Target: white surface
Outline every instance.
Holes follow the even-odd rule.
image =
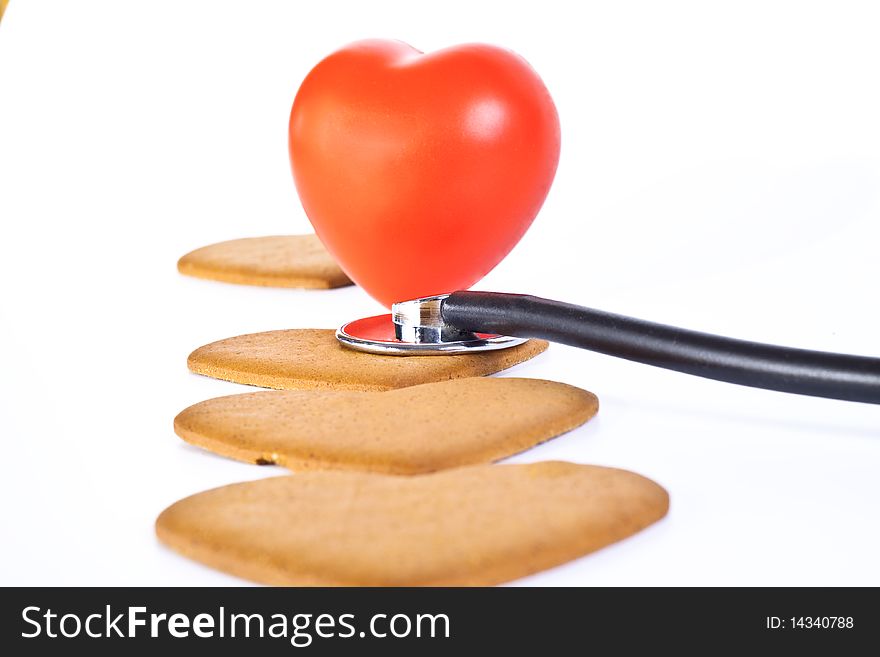
[[[379,308],[359,289],[319,292],[258,289],[191,280],[176,274],[176,258],[193,248],[225,238],[308,231],[288,169],[286,135],[289,106],[301,78],[322,56],[362,36],[400,38],[426,51],[468,41],[488,41],[516,49],[536,67],[556,99],[563,125],[563,156],[551,196],[523,243],[478,287],[538,294],[688,327],[797,346],[880,355],[880,120],[880,22],[876,5],[833,2],[694,4],[447,2],[442,10],[410,2],[50,2],[13,0],[0,27],[0,373],[0,431],[3,437],[0,581],[4,584],[229,584],[239,582],[167,552],[153,537],[152,520],[168,503],[206,488],[284,472],[232,462],[184,445],[172,432],[172,417],[188,404],[246,388],[188,374],[184,358],[198,345],[237,334],[289,327],[331,327]],[[560,380],[596,391],[602,402],[600,416],[587,425],[512,460],[564,459],[630,468],[656,479],[672,493],[669,518],[628,541],[520,584],[880,584],[880,407],[749,390],[554,346],[546,355],[507,374]]]

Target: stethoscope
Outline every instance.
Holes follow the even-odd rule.
[[[880,404],[880,358],[807,350],[759,343],[693,331],[528,295],[487,292],[459,291],[451,293],[395,303],[391,313],[349,322],[337,330],[336,337],[344,346],[370,353],[405,356],[464,354],[513,347],[530,338],[539,338],[633,361],[703,377],[752,387],[820,397]]]

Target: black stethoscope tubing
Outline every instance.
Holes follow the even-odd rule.
[[[458,291],[449,295],[440,306],[443,321],[462,330],[527,338],[539,338],[658,367],[725,382],[785,392],[851,401],[880,404],[880,358],[816,351],[772,345],[698,332],[528,295],[487,292]]]

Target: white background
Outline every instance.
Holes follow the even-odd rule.
[[[247,388],[188,374],[185,356],[199,345],[236,334],[289,327],[329,327],[380,309],[356,287],[322,293],[249,288],[187,279],[176,274],[175,259],[192,248],[228,238],[309,231],[289,173],[286,130],[289,108],[300,80],[320,58],[354,39],[396,37],[426,51],[475,40],[507,46],[525,56],[541,74],[557,103],[563,128],[563,157],[548,202],[523,242],[478,288],[537,294],[702,330],[803,347],[880,355],[880,17],[874,3],[674,3],[476,2],[88,2],[13,0],[0,27],[0,427],[3,443],[0,477],[0,581],[4,584],[233,584],[236,580],[174,555],[153,538],[153,519],[167,504],[206,488],[285,472],[228,461],[187,446],[172,432],[172,417],[189,404]],[[672,494],[669,518],[617,546],[524,580],[521,584],[848,584],[880,584],[880,407],[743,389],[554,345],[548,353],[508,374],[555,379],[596,391],[603,408],[590,424],[511,460],[562,459],[630,468],[660,481]]]

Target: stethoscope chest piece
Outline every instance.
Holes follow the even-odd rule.
[[[370,353],[389,355],[446,355],[503,349],[524,343],[527,339],[501,335],[463,331],[444,323],[440,313],[440,304],[449,294],[393,304],[392,313],[359,319],[345,324],[336,331],[336,338],[346,347]]]

